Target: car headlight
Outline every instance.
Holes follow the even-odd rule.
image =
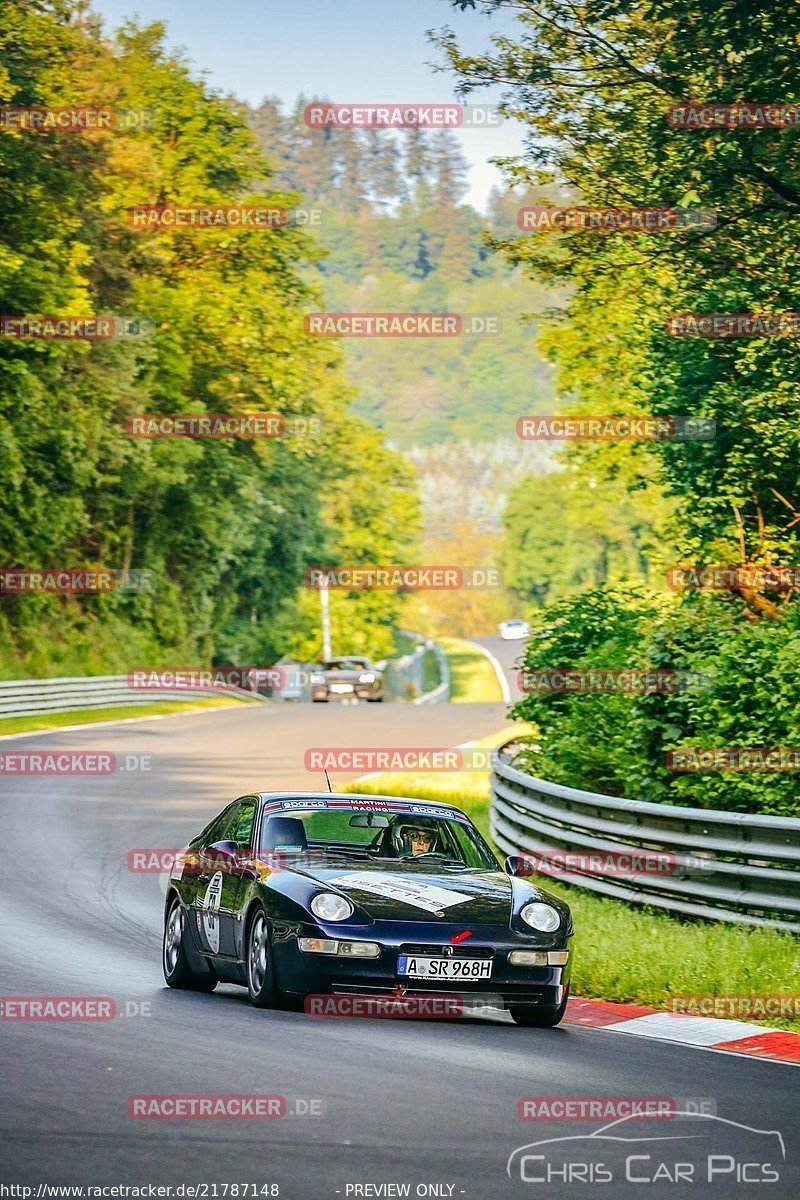
[[[310,905],[311,911],[322,920],[331,922],[342,921],[352,915],[354,908],[350,901],[343,897],[332,893],[320,893],[313,898]]]
[[[367,672],[359,675],[359,682],[364,683],[370,683],[375,681],[375,674]]]
[[[326,683],[325,675],[319,672],[315,672],[310,674],[310,683],[313,685],[318,685]]]
[[[558,929],[561,923],[561,918],[556,909],[547,904],[539,902],[533,902],[525,905],[520,912],[521,919],[532,928],[542,932],[553,932]]]

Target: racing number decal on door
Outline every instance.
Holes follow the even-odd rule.
[[[205,938],[212,952],[216,954],[219,952],[220,940],[220,928],[219,913],[223,884],[223,877],[222,872],[216,872],[212,878],[208,886],[202,906],[204,910],[202,922]]]

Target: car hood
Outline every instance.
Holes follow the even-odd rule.
[[[511,915],[514,892],[511,878],[501,871],[449,871],[437,863],[409,867],[385,861],[378,865],[371,863],[295,867],[295,871],[318,884],[347,896],[359,911],[374,919],[430,921],[432,917],[443,916],[450,920],[494,924],[508,924]]]

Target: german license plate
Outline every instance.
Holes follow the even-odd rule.
[[[331,684],[331,691],[337,693],[349,693],[353,691],[353,684],[337,683]]]
[[[398,974],[422,978],[431,978],[451,980],[462,979],[485,979],[491,977],[492,963],[491,959],[428,957],[400,955],[398,961]]]

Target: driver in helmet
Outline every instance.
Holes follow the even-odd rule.
[[[397,830],[395,841],[399,855],[416,857],[437,849],[438,843],[438,835],[434,826],[423,820],[400,824]]]

